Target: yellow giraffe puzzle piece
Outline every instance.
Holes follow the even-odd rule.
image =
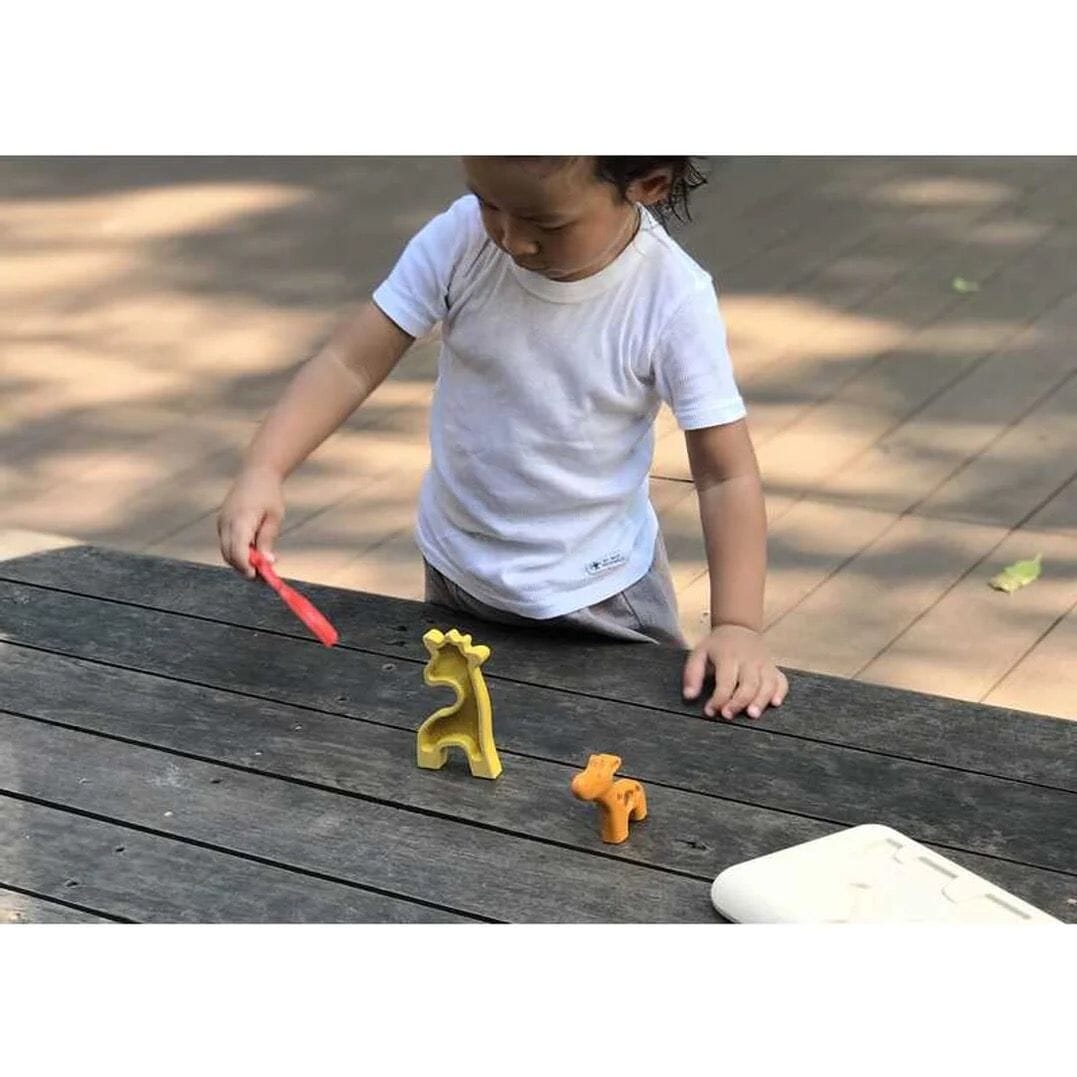
[[[422,723],[417,734],[417,761],[420,768],[439,769],[446,763],[448,747],[460,747],[465,751],[471,776],[496,779],[503,770],[493,737],[492,710],[488,691],[480,668],[490,655],[489,646],[472,644],[472,637],[452,628],[447,634],[433,628],[424,634],[423,641],[431,657],[423,671],[424,681],[429,685],[450,685],[458,696],[454,703],[435,712]]]

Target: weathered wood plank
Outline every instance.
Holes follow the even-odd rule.
[[[962,312],[965,298],[953,293],[948,283],[956,276],[969,273],[969,262],[975,260],[977,280],[988,280],[1003,267],[1039,244],[1050,233],[1050,226],[1015,221],[1003,211],[963,226],[960,241],[943,241],[934,230],[941,223],[937,207],[893,227],[903,245],[919,226],[923,231],[917,240],[933,242],[932,254],[907,267],[900,276],[865,290],[858,279],[842,300],[840,291],[824,290],[818,307],[809,302],[819,291],[814,285],[797,288],[798,298],[782,300],[798,315],[785,328],[792,338],[788,344],[763,329],[766,311],[778,309],[771,297],[760,310],[760,329],[748,336],[754,346],[759,340],[765,357],[762,363],[753,362],[753,348],[742,348],[739,304],[726,305],[734,359],[754,420],[753,428],[758,446],[795,422],[806,410],[862,377],[868,385],[879,382],[882,357],[925,332],[935,332]],[[945,211],[951,228],[962,215],[962,211]],[[1001,232],[1010,242],[997,242]]]
[[[755,731],[841,744],[1077,791],[1074,757],[1074,727],[1059,718],[1031,721],[1025,713],[791,670],[792,691],[784,707],[747,726]],[[584,695],[650,706],[685,715],[699,714],[700,706],[681,701],[679,689],[683,656],[671,648],[614,644],[542,632],[525,632],[484,623],[435,607],[396,598],[304,584],[304,590],[341,631],[342,644],[395,658],[425,661],[421,638],[428,627],[456,625],[492,647],[496,656],[487,677],[544,685]],[[17,580],[197,616],[289,636],[305,643],[304,629],[268,590],[247,582],[230,570],[89,547],[77,547],[0,563],[0,579]],[[323,664],[316,642],[303,655]],[[19,602],[45,601],[43,594],[25,594]],[[9,615],[0,606],[0,630]]]
[[[572,800],[568,786],[578,766],[522,756],[500,747],[504,773],[495,784],[470,779],[459,755],[436,774],[416,767],[414,731],[425,714],[390,716],[400,727],[325,713],[0,643],[0,696],[25,715],[188,755],[204,761],[246,768],[491,827],[709,879],[733,863],[833,832],[835,825],[657,785],[649,788],[650,818],[625,846],[604,846],[598,835],[594,808]],[[443,702],[439,693],[429,693],[428,712]]]
[[[1062,533],[1077,539],[1077,474],[1073,479],[1030,518],[1027,525],[1031,530],[1052,531]]]
[[[115,668],[0,644],[0,695],[27,701],[34,715],[78,729],[135,739],[138,743],[375,798],[626,859],[694,874],[708,881],[729,865],[838,830],[835,824],[654,785],[648,787],[650,814],[646,825],[634,828],[630,843],[615,847],[601,845],[592,809],[578,804],[574,812],[563,812],[573,767],[500,752],[506,769],[495,787],[470,779],[458,761],[437,774],[416,769],[412,731],[315,712]],[[1075,911],[1065,903],[1075,884],[1066,876],[965,853],[970,868],[1064,920]]]
[[[973,375],[995,352],[1011,346],[1026,323],[1071,293],[1077,285],[1072,249],[1073,235],[1051,234],[1029,254],[1001,271],[982,294],[969,296],[951,325],[928,325],[872,361],[819,406],[808,411],[759,445],[757,456],[765,479],[786,494],[828,491],[854,480],[859,486],[869,482],[871,474],[886,469],[887,461],[871,459],[882,451],[877,446],[896,429],[964,379]],[[868,507],[885,507],[885,503],[868,502]]]
[[[897,519],[895,515],[864,508],[808,498],[798,502],[778,519],[768,534],[768,567],[765,596],[764,625],[767,630],[797,606],[825,580],[838,574],[849,559],[857,555],[892,528]],[[692,587],[695,592],[705,588],[709,582],[701,579]],[[775,652],[780,662],[791,664],[780,649]]]
[[[105,923],[110,922],[108,917],[95,914],[76,907],[45,899],[0,886],[0,925],[18,923],[52,924],[69,923]]]
[[[1077,455],[1077,360],[1071,352],[1072,329],[1065,344],[1055,344],[1058,366],[1069,366],[1072,373],[1012,426],[1000,429],[996,438],[917,507],[918,514],[1016,527],[1074,478]],[[1031,381],[1036,369],[1023,355],[1018,363],[1008,355],[1012,377]],[[1077,299],[1075,295],[1073,320],[1077,323]]]
[[[1017,219],[1011,209],[992,198],[978,204],[909,206],[910,215],[881,230],[848,255],[835,260],[824,271],[795,289],[798,295],[807,295],[837,312],[877,309],[890,320],[909,328],[941,312],[948,303],[960,298],[948,286],[954,277],[969,272],[970,263],[975,261],[979,277],[1016,258],[1020,251],[1049,233],[1051,225]],[[894,297],[912,292],[919,303],[908,302],[903,308],[895,309]]]
[[[292,871],[53,807],[0,794],[0,881],[48,898],[73,901],[111,917],[140,922],[197,923],[326,923],[331,922],[464,923],[469,917],[302,872]],[[50,767],[62,783],[65,769],[53,761]]]
[[[1022,330],[1004,349],[988,357],[966,376],[945,389],[913,417],[892,429],[866,454],[824,485],[823,495],[873,507],[989,524],[1015,525],[1072,472],[1072,424],[1066,422],[1074,398],[1072,386],[1064,384],[1076,365],[1069,344],[1077,323],[1077,295]]]
[[[722,212],[707,213],[702,203],[692,228],[675,234],[688,251],[704,261],[723,287],[741,287],[751,266],[777,246],[789,246],[808,229],[818,233],[827,226],[834,232],[857,222],[858,211],[834,202],[821,205],[820,188],[835,176],[832,162],[800,158],[795,162],[773,158],[749,162],[731,160],[721,166],[735,172],[734,185],[719,189],[705,188],[701,193],[702,199],[712,198]],[[897,166],[891,162],[849,162],[849,170],[864,179],[883,179],[895,174]],[[746,202],[741,197],[746,185],[753,190]],[[753,175],[747,185],[744,179],[749,172]],[[728,213],[726,198],[732,196]]]
[[[773,653],[801,667],[847,677],[853,677],[1005,537],[1004,529],[910,516],[901,517],[883,535],[857,554],[841,571],[834,574],[766,631]]]
[[[1011,534],[857,675],[865,680],[886,683],[900,682],[911,673],[928,674],[923,655],[932,655],[930,674],[934,690],[950,695],[982,699],[1013,667],[1077,602],[1077,542],[1063,535],[1018,529]],[[1044,574],[1031,586],[1009,595],[989,588],[987,581],[1009,563],[1037,555],[1043,554]],[[1071,722],[1059,717],[1058,722],[1071,731],[1068,752],[1062,757],[1065,765],[1077,772],[1077,753],[1072,745],[1077,735]]]
[[[617,751],[637,778],[844,824],[883,820],[919,839],[1066,872],[1077,866],[1077,840],[1069,825],[1076,802],[1073,793],[795,737],[769,735],[765,729],[656,713],[651,708],[504,681],[496,689],[499,744],[517,753],[576,765],[592,751]],[[0,604],[11,641],[217,687],[412,729],[431,709],[430,690],[421,683],[419,662],[384,660],[383,656],[319,647],[316,643],[253,632],[170,614],[5,583],[0,585]],[[32,594],[34,602],[9,602]]]
[[[707,882],[500,833],[477,826],[185,758],[0,712],[0,734],[9,749],[0,760],[0,785],[11,792],[120,823],[367,887],[478,917],[521,922],[715,922]]]
[[[1014,705],[1015,701],[1031,701],[1040,707],[1054,709],[1062,716],[1077,720],[1077,663],[1073,660],[1077,652],[1077,605],[1075,605],[991,690],[985,701],[995,705]]]

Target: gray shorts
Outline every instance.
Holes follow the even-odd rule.
[[[684,648],[688,646],[680,628],[677,603],[664,542],[659,533],[651,567],[643,577],[626,589],[598,603],[570,613],[547,619],[532,619],[490,606],[473,597],[425,561],[425,600],[493,622],[516,626],[550,628],[584,632],[626,641],[659,643]]]

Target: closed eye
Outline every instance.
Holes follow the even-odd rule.
[[[522,216],[517,219],[523,222],[533,225],[543,232],[548,233],[553,233],[561,231],[569,227],[573,222],[569,221],[557,223],[548,223],[532,218]],[[472,190],[471,192],[475,197],[483,210],[496,213],[501,211],[495,206],[486,201],[476,192]]]

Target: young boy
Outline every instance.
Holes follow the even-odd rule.
[[[684,697],[698,698],[709,665],[715,669],[715,689],[703,707],[708,716],[760,715],[768,705],[779,706],[788,689],[761,636],[767,529],[760,480],[711,279],[665,232],[651,213],[677,212],[700,179],[689,158],[488,158],[463,159],[469,193],[425,226],[372,297],[297,374],[252,441],[242,470],[220,511],[218,527],[223,557],[237,569],[253,577],[246,550],[252,544],[270,556],[284,513],[282,481],[377,388],[415,339],[442,322],[442,344],[430,424],[431,462],[420,495],[415,536],[426,567],[426,598],[484,618],[515,624],[551,624],[625,639],[683,645],[665,550],[648,494],[654,418],[665,400],[684,431],[702,519],[711,584],[711,632],[686,658]]]

